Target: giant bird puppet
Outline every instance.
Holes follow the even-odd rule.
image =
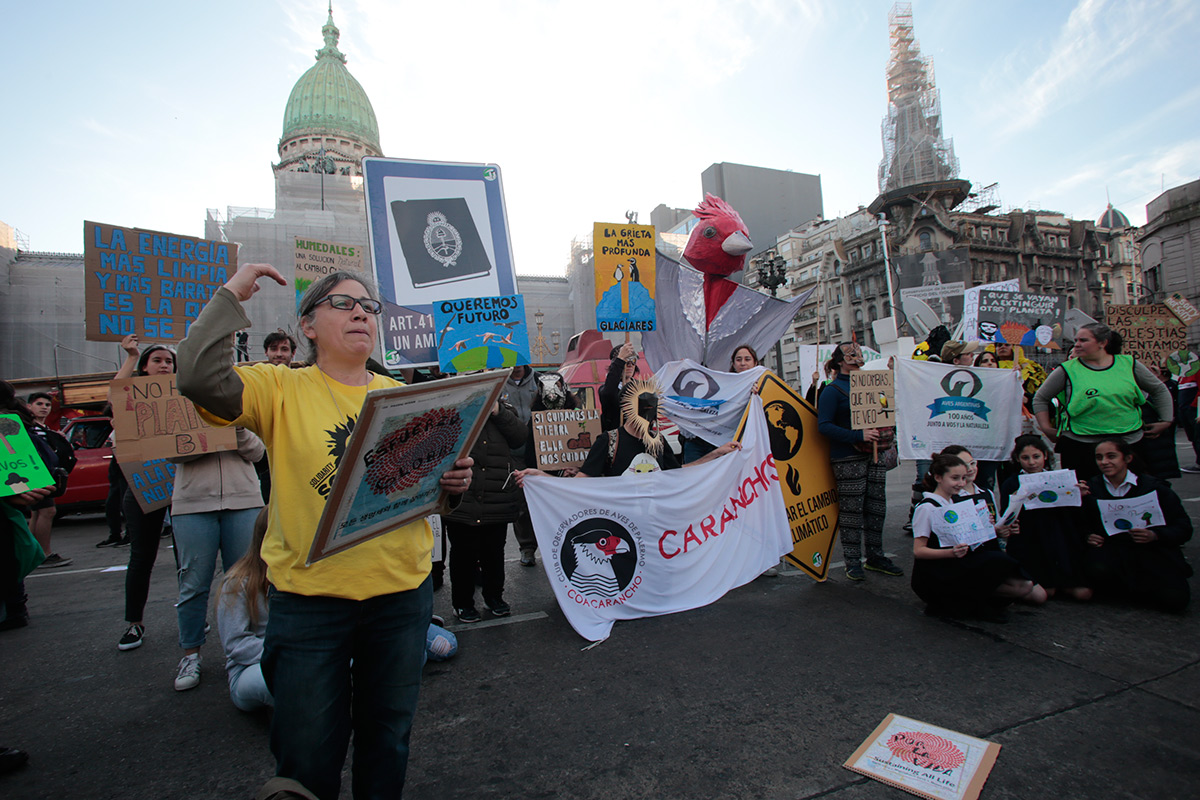
[[[747,228],[737,212],[723,200],[707,193],[705,199],[693,213],[701,221],[693,230],[683,253],[685,265],[657,251],[656,293],[657,323],[655,331],[642,333],[642,345],[647,362],[655,372],[668,362],[688,358],[719,370],[728,370],[734,349],[746,343],[763,354],[781,338],[812,290],[789,300],[777,299],[729,280],[727,276],[744,268],[745,255],[753,248]]]

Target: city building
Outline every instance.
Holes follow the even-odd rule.
[[[1137,299],[1146,302],[1160,302],[1168,295],[1178,292],[1195,305],[1200,306],[1200,179],[1165,191],[1147,205],[1147,224],[1135,234],[1140,248],[1143,281]],[[1189,332],[1189,344],[1198,344],[1197,327],[1194,323]]]
[[[823,216],[823,202],[820,176],[783,170],[729,163],[714,163],[704,170],[701,177],[702,196],[710,193],[723,199],[738,212],[748,229],[754,246],[751,255],[773,247],[775,240],[798,224]]]

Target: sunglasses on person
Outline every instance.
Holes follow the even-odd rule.
[[[310,311],[327,301],[333,309],[352,311],[356,304],[362,307],[363,311],[369,314],[376,315],[380,314],[383,307],[381,302],[367,297],[357,298],[343,294],[330,294],[313,304]]]

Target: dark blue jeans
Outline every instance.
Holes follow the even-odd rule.
[[[297,780],[323,800],[336,800],[340,791],[340,775],[353,730],[355,755],[351,773],[355,799],[400,797],[405,779],[411,726],[417,703],[427,634],[432,611],[432,581],[428,577],[418,589],[358,601],[322,596],[305,596],[271,589],[262,667],[266,683],[276,701],[270,739],[277,775]]]

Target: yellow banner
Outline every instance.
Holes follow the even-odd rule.
[[[651,331],[655,329],[655,309],[654,300],[656,256],[654,226],[613,223],[594,223],[593,254],[597,310],[597,329],[603,332]]]
[[[825,581],[837,531],[838,509],[836,486],[830,462],[828,441],[818,433],[817,411],[773,373],[769,371],[764,373],[757,386],[767,421],[772,453],[783,491],[794,549],[784,557],[818,581]],[[735,438],[740,439],[746,422],[744,418]]]

